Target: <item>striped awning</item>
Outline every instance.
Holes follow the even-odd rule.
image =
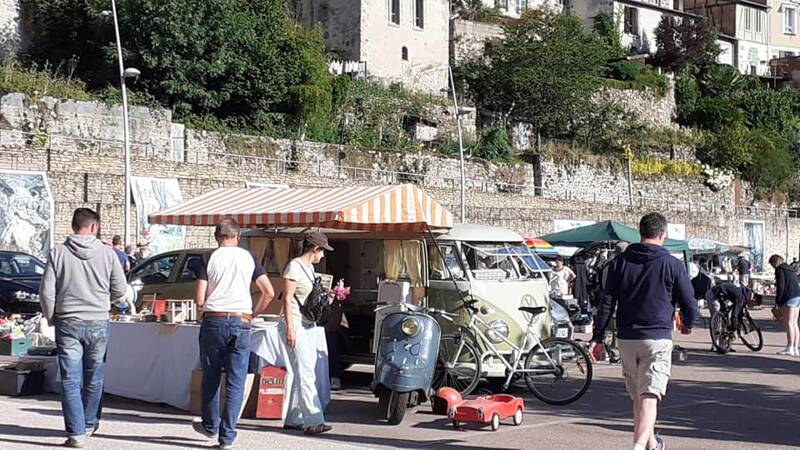
[[[447,229],[453,226],[453,215],[423,191],[413,185],[395,185],[393,186],[299,189],[280,189],[246,188],[219,189],[180,204],[149,215],[147,220],[152,224],[213,226],[224,218],[235,218],[242,227],[312,227],[372,231],[424,231],[428,226],[432,229]]]

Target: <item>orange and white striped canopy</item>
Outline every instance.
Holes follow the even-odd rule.
[[[423,231],[427,229],[447,229],[453,226],[453,215],[427,194],[413,185],[396,185],[392,186],[295,189],[238,188],[216,190],[180,204],[149,215],[148,220],[151,224],[213,226],[224,218],[235,218],[242,227],[313,227],[352,230],[377,231]]]

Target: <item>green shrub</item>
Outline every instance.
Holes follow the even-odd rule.
[[[726,129],[739,127],[745,124],[745,115],[743,111],[730,101],[719,97],[704,97],[697,101],[692,117],[692,122],[696,125],[703,129],[715,131]]]
[[[680,71],[677,75],[675,83],[675,98],[677,106],[677,111],[678,121],[683,124],[691,124],[697,103],[701,96],[700,87],[696,79],[693,67],[686,67]]]
[[[508,133],[505,128],[499,127],[492,127],[484,130],[479,141],[471,146],[472,155],[490,161],[509,161],[514,159]]]
[[[789,143],[777,134],[756,130],[751,132],[749,141],[752,154],[750,165],[743,170],[743,177],[752,182],[756,194],[762,197],[766,197],[779,190],[783,189],[785,184],[794,174],[796,169],[789,151]]]
[[[607,66],[607,76],[613,79],[624,81],[631,81],[637,79],[642,71],[642,66],[636,63],[625,60],[612,63]]]
[[[795,119],[793,112],[792,96],[781,92],[759,87],[757,89],[749,90],[741,93],[736,96],[737,103],[744,112],[746,119],[750,127],[776,132],[783,132],[791,129]]]
[[[87,92],[85,83],[78,79],[74,78],[69,70],[62,70],[61,66],[54,68],[46,65],[39,71],[35,66],[28,68],[12,58],[6,58],[0,68],[0,92],[18,92],[33,96],[49,96],[79,100],[90,100],[94,97]]]
[[[751,133],[744,125],[740,124],[739,125],[725,129],[709,137],[704,144],[697,149],[697,157],[704,163],[714,167],[734,170],[739,172],[748,167],[753,159],[751,148]]]

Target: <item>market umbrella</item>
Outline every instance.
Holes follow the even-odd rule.
[[[635,243],[640,242],[641,238],[637,230],[633,229],[615,221],[604,221],[590,225],[547,235],[538,237],[556,247],[576,247],[583,248],[591,245],[596,242],[605,241],[626,241],[630,243]],[[671,252],[684,252],[689,250],[688,241],[668,239],[665,243],[664,247]]]
[[[419,232],[427,230],[447,230],[453,227],[453,215],[425,192],[413,185],[403,185],[363,187],[278,189],[256,188],[241,188],[219,189],[166,209],[149,215],[147,220],[152,224],[213,226],[224,218],[235,218],[243,227],[315,227],[357,231],[388,232]]]

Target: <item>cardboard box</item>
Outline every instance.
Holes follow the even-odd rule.
[[[5,340],[0,340],[0,355],[18,356],[27,352],[27,350],[32,346],[32,340],[29,338],[19,338],[21,339]]]
[[[256,414],[258,398],[259,378],[256,374],[247,374],[244,389],[244,395],[242,405],[239,418],[255,418]],[[195,415],[201,415],[201,400],[202,370],[193,370],[191,378],[191,385],[190,412]],[[225,373],[221,375],[220,388],[220,411],[223,410],[226,397],[225,389],[226,379]]]

